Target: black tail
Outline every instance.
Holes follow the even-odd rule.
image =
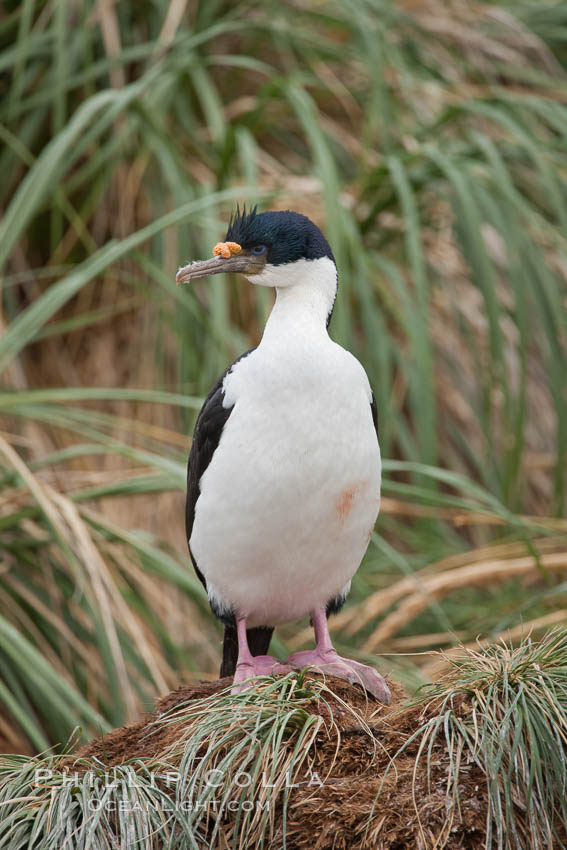
[[[220,677],[233,676],[236,669],[238,654],[238,643],[237,638],[236,625],[234,624],[225,624],[225,628],[223,646],[223,656],[220,671]],[[247,630],[248,645],[253,656],[262,655],[267,654],[270,642],[274,629],[271,627],[255,627]]]

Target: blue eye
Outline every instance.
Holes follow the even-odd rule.
[[[254,245],[251,249],[251,253],[258,256],[265,254],[267,251],[267,246],[262,244],[257,244],[259,245]]]

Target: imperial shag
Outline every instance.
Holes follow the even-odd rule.
[[[235,686],[255,676],[311,666],[363,686],[383,702],[390,702],[388,686],[372,667],[339,656],[332,646],[326,617],[341,608],[369,542],[379,508],[381,467],[375,401],[364,369],[354,356],[332,341],[327,332],[337,291],[338,273],[332,250],[320,230],[307,217],[291,211],[257,213],[240,211],[230,221],[225,241],[215,246],[213,258],[180,268],[177,283],[217,273],[238,272],[254,284],[276,288],[276,300],[259,345],[236,360],[214,384],[197,418],[189,460],[186,514],[187,539],[193,564],[206,589],[212,610],[225,624],[221,676],[234,675]],[[294,653],[283,664],[267,654],[274,627],[297,620],[309,614],[315,631],[316,649]]]

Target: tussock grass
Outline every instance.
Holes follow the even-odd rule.
[[[92,507],[93,500],[146,493],[151,494],[169,489],[177,474],[183,482],[183,466],[162,465],[162,473],[126,475],[110,481],[106,475],[93,485],[67,474],[50,483],[40,472],[54,461],[49,455],[39,463],[27,465],[9,443],[0,435],[0,458],[5,470],[0,524],[6,563],[18,568],[5,570],[0,591],[4,612],[0,619],[0,640],[2,647],[2,700],[36,749],[46,749],[50,740],[64,739],[70,726],[110,728],[138,716],[140,702],[175,685],[177,665],[194,666],[189,652],[182,661],[166,630],[167,613],[159,603],[162,582],[177,586],[187,597],[185,609],[203,612],[207,603],[199,583],[177,556],[155,542],[149,534],[120,528],[104,513]],[[83,457],[105,447],[95,444],[90,447],[78,445],[58,453],[60,457]],[[72,415],[60,407],[58,412],[69,426]],[[191,639],[199,644],[204,636],[194,628]],[[24,393],[17,395],[24,407],[29,402]],[[121,451],[115,438],[110,440],[115,451]],[[136,452],[123,446],[128,458]],[[191,637],[191,622],[184,632]],[[10,744],[9,727],[4,731]],[[97,416],[89,417],[92,426]]]
[[[503,642],[474,650],[468,649],[457,658],[449,659],[451,670],[441,682],[426,687],[420,697],[421,704],[435,705],[435,714],[419,727],[403,748],[417,740],[416,773],[421,759],[429,764],[440,745],[448,754],[447,791],[454,808],[447,822],[447,836],[458,811],[463,790],[461,766],[472,760],[487,778],[486,847],[538,849],[564,845],[567,837],[567,633],[562,630],[549,632],[539,643],[526,638],[515,648]]]
[[[514,648],[503,643],[461,652],[444,679],[423,689],[413,700],[387,709],[366,703],[358,688],[302,673],[262,679],[254,690],[235,695],[219,687],[207,696],[170,694],[144,723],[114,732],[75,754],[46,754],[29,759],[19,756],[0,757],[0,847],[57,850],[75,847],[91,850],[130,846],[137,841],[145,848],[309,847],[317,834],[320,848],[343,847],[388,850],[401,847],[540,850],[565,847],[567,832],[567,632],[550,632],[540,643],[527,638]]]
[[[276,800],[285,822],[288,794],[319,733],[333,734],[333,721],[325,728],[322,713],[330,689],[322,682],[307,682],[291,674],[277,680],[262,679],[255,690],[236,695],[223,691],[211,698],[198,699],[164,712],[149,724],[145,734],[150,743],[154,733],[162,736],[160,756],[141,760],[129,759],[126,750],[124,763],[110,767],[97,759],[48,754],[28,761],[15,756],[0,762],[0,804],[3,814],[0,829],[0,847],[66,848],[72,846],[92,850],[139,841],[144,848],[216,846],[220,840],[240,848],[262,846],[274,825]],[[315,702],[321,703],[321,716],[305,710]],[[119,816],[121,806],[131,814]],[[334,736],[339,744],[338,731],[335,727]],[[233,822],[227,830],[227,819]]]

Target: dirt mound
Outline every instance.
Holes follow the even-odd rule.
[[[110,768],[136,758],[147,760],[158,758],[175,744],[183,730],[179,725],[166,726],[158,722],[160,718],[193,701],[212,696],[226,690],[232,683],[230,676],[211,682],[202,682],[180,686],[156,702],[155,710],[136,723],[116,729],[102,738],[93,740],[76,752],[76,756],[83,758],[95,757]],[[352,714],[347,712],[339,703],[344,700],[364,722],[372,724],[378,717],[382,719],[392,713],[405,697],[403,689],[395,683],[388,682],[392,695],[392,705],[387,707],[367,696],[363,690],[334,677],[327,677],[326,681],[338,699],[332,701],[333,719],[342,732],[348,734],[360,732],[363,726],[352,728]],[[315,701],[308,709],[315,714],[329,714],[322,703]],[[308,678],[319,678],[314,675]]]
[[[484,847],[487,804],[485,779],[477,765],[461,765],[460,805],[457,810],[447,788],[448,758],[443,746],[435,745],[430,753],[417,760],[419,741],[410,742],[405,752],[393,759],[434,707],[404,706],[404,692],[392,682],[392,706],[386,707],[366,697],[360,688],[329,677],[327,682],[330,692],[325,700],[313,700],[306,710],[325,719],[298,776],[294,776],[293,787],[287,788],[285,828],[283,820],[283,799],[281,794],[274,800],[270,848],[283,848],[283,833],[285,829],[287,848],[338,848],[377,848],[396,850],[445,846],[454,850]],[[155,711],[136,724],[117,730],[83,747],[76,755],[82,759],[84,769],[92,757],[110,768],[138,759],[150,762],[171,751],[187,731],[182,722],[165,725],[159,719],[193,702],[217,694],[231,683],[227,678],[216,682],[182,686],[157,702]],[[229,847],[232,824],[224,814],[225,822],[215,838],[214,847]]]
[[[567,633],[556,629],[538,643],[528,638],[515,648],[500,643],[464,652],[446,677],[425,687],[412,703],[398,686],[392,685],[393,705],[386,708],[357,687],[307,670],[259,679],[248,691],[232,694],[229,679],[182,687],[158,701],[155,710],[135,724],[116,730],[73,753],[67,748],[33,757],[7,756],[0,759],[0,847],[35,847],[40,834],[44,850],[138,847],[142,850],[251,850],[262,847],[274,850],[497,850],[564,850],[567,846],[567,690]]]

